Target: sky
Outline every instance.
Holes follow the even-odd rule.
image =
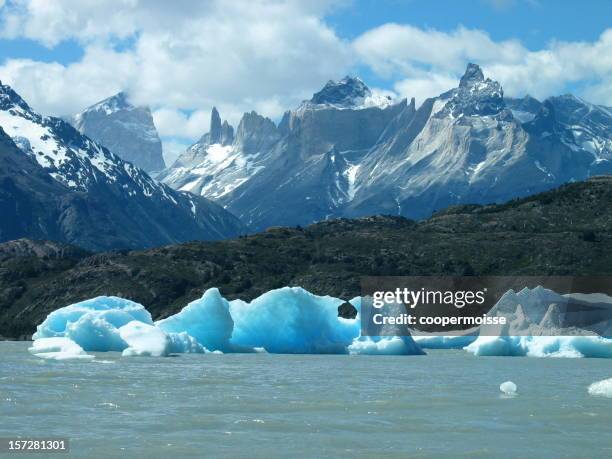
[[[571,92],[594,103],[612,106],[612,1],[604,0],[575,1],[521,0],[229,0],[0,0],[0,79],[20,93],[33,108],[45,114],[63,116],[73,114],[124,89],[134,103],[150,105],[167,157],[174,157],[208,130],[211,107],[216,105],[224,119],[236,126],[243,112],[255,110],[277,121],[285,110],[294,108],[332,79],[337,80],[348,74],[359,76],[374,90],[398,97],[415,97],[418,104],[455,86],[469,61],[482,66],[486,76],[501,82],[506,95],[518,97],[528,94],[540,98]]]

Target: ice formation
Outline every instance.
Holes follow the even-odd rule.
[[[234,323],[232,343],[246,347],[261,347],[271,353],[347,353],[347,348],[360,334],[360,320],[338,318],[338,307],[344,300],[326,296],[317,296],[299,287],[285,287],[280,289],[270,291],[248,303],[239,300],[231,301],[230,310]]]
[[[588,392],[590,395],[607,397],[612,399],[612,378],[610,378],[605,380],[599,381],[592,384],[588,387]]]
[[[510,381],[505,381],[507,382],[502,383],[499,388],[501,392],[508,396],[512,396],[516,395],[517,391],[517,386],[514,382]]]
[[[460,349],[469,345],[477,339],[478,335],[449,335],[427,334],[422,335],[414,335],[413,338],[416,343],[423,349]]]
[[[128,346],[119,334],[119,328],[134,320],[148,324],[153,323],[149,312],[141,305],[132,301],[115,297],[102,296],[70,305],[52,312],[38,327],[33,339],[52,337],[62,337],[69,338],[87,351],[121,351]]]
[[[156,357],[163,356],[167,356],[170,352],[171,342],[167,335],[160,328],[144,323],[136,321],[132,321],[118,329],[121,337],[129,346],[122,351],[122,356],[152,356]]]
[[[607,334],[611,324],[605,320],[584,326],[584,328],[568,327],[566,323],[567,305],[571,301],[575,304],[594,304],[601,310],[612,306],[609,302],[610,298],[602,295],[560,295],[553,291],[540,287],[532,289],[524,289],[517,293],[510,289],[487,314],[493,316],[504,316],[509,320],[505,326],[481,327],[478,338],[463,349],[479,356],[575,357],[612,358],[612,339],[596,335],[596,331]]]
[[[413,341],[411,337],[391,336],[393,337],[361,337],[354,339],[352,343],[347,347],[350,354],[379,355],[423,355],[425,354],[418,344]]]
[[[318,296],[298,287],[287,287],[267,292],[249,303],[239,300],[228,302],[216,288],[208,289],[201,298],[190,303],[178,313],[155,323],[142,305],[116,297],[100,297],[74,304],[53,312],[38,327],[34,337],[36,341],[52,337],[65,339],[85,351],[119,351],[125,356],[163,356],[175,353],[235,352],[371,354],[395,355],[424,354],[421,349],[410,336],[361,337],[360,318],[348,319],[338,317],[338,307],[344,300],[326,296]],[[361,304],[360,298],[350,300],[359,312]]]
[[[28,349],[30,353],[40,358],[52,360],[91,360],[95,356],[86,354],[84,350],[80,346],[70,339],[61,337],[51,337],[49,338],[41,338],[34,341],[32,346]]]
[[[226,299],[222,297],[217,288],[212,288],[207,290],[201,298],[190,303],[178,313],[165,319],[156,322],[156,326],[168,333],[186,333],[207,349],[213,351],[218,350],[226,352],[231,350],[230,340],[234,326],[234,322],[230,313],[230,306]]]

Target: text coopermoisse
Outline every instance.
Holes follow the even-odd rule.
[[[393,291],[377,291],[373,293],[373,307],[379,309],[389,304],[398,304],[402,303],[407,307],[414,308],[420,304],[428,305],[442,304],[449,305],[453,305],[458,308],[462,308],[467,305],[482,305],[485,301],[486,288],[481,290],[473,291],[452,291],[426,290],[424,287],[419,290],[413,290],[406,288],[397,288]]]
[[[422,326],[428,326],[435,325],[444,327],[449,326],[465,326],[500,325],[505,325],[507,321],[506,317],[490,317],[485,314],[481,316],[465,316],[459,317],[437,316],[424,316],[418,317],[407,314],[402,314],[395,316],[385,316],[382,314],[374,314],[371,321],[376,325],[393,325]]]

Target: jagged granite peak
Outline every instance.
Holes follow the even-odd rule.
[[[268,148],[271,148],[273,144],[279,140],[281,134],[279,130],[272,120],[266,117],[261,116],[256,111],[252,111],[243,114],[243,115],[236,131],[235,144],[246,152],[263,151]]]
[[[218,111],[216,107],[213,106],[211,113],[211,117],[209,131],[209,143],[214,144],[221,143],[222,133],[222,123],[221,118]]]
[[[245,231],[244,227],[235,217],[218,205],[203,198],[176,191],[155,181],[144,171],[125,161],[78,131],[70,124],[59,118],[42,116],[31,109],[17,108],[13,105],[7,109],[0,109],[0,126],[4,130],[0,149],[0,167],[10,172],[0,179],[0,192],[5,202],[3,214],[11,217],[0,219],[0,239],[27,237],[45,238],[74,244],[93,250],[148,247],[195,239],[207,240],[235,236]],[[11,140],[18,139],[20,148]]]
[[[356,77],[346,76],[338,81],[329,80],[325,86],[310,99],[310,102],[314,104],[324,104],[348,106],[358,105],[360,101],[371,95],[371,91],[362,80]]]
[[[231,145],[234,139],[234,130],[232,126],[226,121],[228,120],[224,120],[222,124],[221,131],[221,136],[220,143],[223,145]]]
[[[503,89],[499,83],[488,78],[485,79],[482,71],[478,65],[470,63],[461,79],[458,87],[441,95],[440,100],[448,100],[445,105],[443,110],[439,111],[436,116],[440,117],[449,116],[456,118],[463,116],[482,116],[495,115],[500,113],[505,109],[505,105],[503,95]]]
[[[485,79],[481,68],[476,64],[472,63],[468,63],[466,70],[464,74],[460,80],[459,87],[470,87],[481,82]]]
[[[0,110],[8,110],[12,108],[19,108],[25,111],[29,111],[30,109],[29,105],[8,85],[3,84],[0,80]]]
[[[74,116],[73,121],[74,126],[83,134],[103,145],[121,158],[148,172],[160,171],[165,168],[162,151],[162,144],[155,126],[150,109],[145,106],[136,106],[131,103],[128,96],[124,91],[95,104]]]

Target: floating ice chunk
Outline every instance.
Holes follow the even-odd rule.
[[[338,318],[338,308],[344,301],[340,299],[327,296],[317,296],[299,287],[286,287],[270,291],[248,303],[238,300],[230,302],[230,311],[234,321],[234,330],[231,343],[246,347],[260,347],[271,353],[304,353],[308,354],[329,353],[348,353],[347,348],[360,333],[360,324],[358,320]]]
[[[234,324],[229,310],[230,306],[226,299],[222,297],[217,288],[212,288],[207,290],[201,298],[190,303],[178,313],[165,319],[156,322],[156,326],[167,333],[180,333],[185,332],[196,340],[201,345],[207,349],[212,351],[216,350],[227,351],[231,350],[230,340]]]
[[[505,381],[507,382],[502,383],[499,388],[501,392],[505,394],[505,395],[512,396],[516,395],[517,391],[517,386],[514,382],[510,381]]]
[[[612,358],[612,339],[594,336],[505,336],[501,337],[491,336],[481,336],[464,349],[478,356],[518,356],[541,357],[579,357]]]
[[[411,337],[403,337],[396,336],[392,337],[362,337],[356,338],[348,348],[349,354],[380,355],[423,355],[425,354],[418,344],[414,342]]]
[[[185,332],[180,333],[168,333],[167,335],[170,341],[170,353],[205,353],[209,351],[201,345],[197,340]]]
[[[458,335],[454,336],[448,335],[438,335],[430,334],[428,335],[416,335],[412,336],[413,340],[417,343],[420,348],[425,349],[460,349],[466,347],[477,339],[477,335]]]
[[[120,337],[130,346],[123,350],[122,356],[152,356],[156,357],[163,356],[167,356],[170,352],[172,343],[168,336],[161,330],[155,326],[136,321],[132,321],[127,324],[119,328]]]
[[[65,336],[67,324],[76,322],[84,315],[89,314],[91,319],[98,318],[103,319],[109,324],[116,328],[120,327],[131,321],[136,320],[145,323],[152,324],[151,314],[141,305],[132,301],[116,297],[101,296],[70,305],[59,309],[49,314],[42,324],[38,325],[37,330],[32,339],[51,337],[61,337]],[[91,321],[86,325],[91,326]]]
[[[612,399],[612,378],[610,378],[605,380],[599,381],[592,384],[588,387],[588,392],[590,395],[607,397]]]
[[[94,313],[87,313],[82,316],[75,322],[67,322],[66,329],[64,335],[78,344],[84,349],[88,351],[98,352],[115,351],[122,352],[128,345],[121,337],[118,329],[104,318]]]
[[[33,342],[33,345],[27,351],[40,358],[52,360],[89,360],[94,359],[94,355],[88,355],[80,346],[70,339],[61,337],[53,337],[49,338],[41,338]]]

